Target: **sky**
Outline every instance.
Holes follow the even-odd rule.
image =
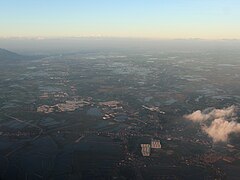
[[[99,37],[118,37],[163,39],[190,38],[217,39],[240,39],[240,0],[0,0],[0,37],[4,38],[13,37]]]

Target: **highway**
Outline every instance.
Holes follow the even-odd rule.
[[[23,123],[35,128],[39,129],[39,133],[32,139],[30,141],[32,142],[38,139],[43,133],[43,129],[40,127],[36,125],[31,123],[17,118],[7,114],[4,114],[5,116],[9,118],[17,121],[21,123]],[[12,155],[16,152],[28,145],[29,142],[25,142],[24,144],[9,152],[4,156],[9,159],[10,156]]]

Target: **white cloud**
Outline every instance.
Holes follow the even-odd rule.
[[[209,112],[205,112],[208,110],[206,108],[203,112],[199,110],[198,110],[192,113],[193,114],[186,115],[183,117],[191,121],[198,122],[209,120],[225,117],[224,118],[232,117],[236,115],[236,107],[234,106],[229,106],[231,107],[220,109],[215,109],[215,108]]]
[[[192,121],[197,122],[205,121],[209,119],[211,117],[207,114],[202,113],[202,111],[198,110],[192,113],[193,114],[185,115],[184,118],[185,118]]]
[[[213,139],[213,142],[224,142],[228,141],[229,137],[230,134],[235,133],[240,133],[240,123],[235,122],[237,109],[235,106],[229,106],[231,107],[221,109],[217,109],[215,108],[209,111],[209,109],[206,109],[202,111],[198,110],[190,114],[186,115],[184,115],[184,118],[191,121],[196,122],[203,124],[202,129],[203,132]],[[209,124],[208,126],[206,121],[210,121],[210,126]]]
[[[219,118],[214,120],[209,127],[205,126],[202,129],[208,136],[212,138],[214,142],[221,142],[219,141],[226,142],[228,139],[230,134],[235,133],[239,133],[240,131],[240,124],[234,121],[230,121],[230,122],[222,118]]]

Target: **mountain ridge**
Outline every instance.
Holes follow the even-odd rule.
[[[38,55],[33,56],[23,55],[7,50],[7,49],[0,48],[0,61],[15,61],[30,60],[35,60],[40,59],[45,57],[46,56]]]
[[[21,55],[11,51],[1,48],[0,49],[0,60],[23,60],[26,56]]]

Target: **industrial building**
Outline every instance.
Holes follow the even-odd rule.
[[[141,144],[142,151],[141,149],[141,151],[143,156],[150,156],[151,148],[150,144]]]
[[[156,149],[161,149],[161,145],[160,140],[152,139],[151,142],[151,148]]]

